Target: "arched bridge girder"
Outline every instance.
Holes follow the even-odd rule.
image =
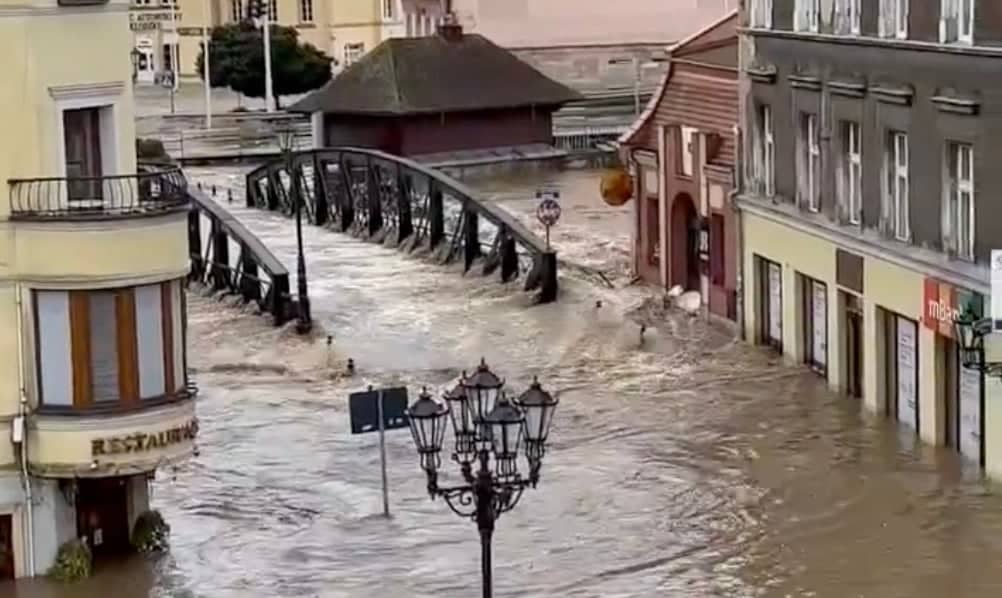
[[[301,199],[305,218],[315,224],[395,246],[405,251],[426,250],[444,263],[462,258],[466,272],[480,261],[483,276],[499,271],[501,282],[508,282],[524,274],[526,291],[537,290],[539,302],[551,302],[557,298],[557,261],[555,251],[514,217],[453,178],[408,159],[365,148],[327,148],[295,152],[287,159],[276,160],[258,167],[246,176],[246,200],[247,206],[293,214],[293,184]]]

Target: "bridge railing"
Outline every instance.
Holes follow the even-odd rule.
[[[537,290],[540,303],[554,301],[557,296],[557,260],[555,251],[513,216],[453,178],[414,161],[375,150],[360,148],[327,148],[295,152],[289,160],[276,160],[260,166],[248,174],[246,180],[246,201],[248,206],[293,214],[294,184],[309,222],[395,246],[405,251],[425,250],[444,263],[462,259],[465,273],[479,263],[483,276],[499,270],[501,282],[508,282],[524,274],[526,291]]]
[[[197,281],[214,290],[223,290],[240,296],[244,302],[255,302],[262,311],[270,314],[275,325],[281,325],[290,319],[294,312],[288,271],[260,240],[224,208],[197,188],[188,187],[193,207],[188,216],[188,231],[191,268],[188,281]]]

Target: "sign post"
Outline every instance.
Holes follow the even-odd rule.
[[[385,438],[385,431],[409,427],[406,411],[407,407],[407,388],[398,387],[375,390],[370,385],[366,391],[353,393],[349,397],[349,411],[352,435],[378,431],[382,488],[383,512],[386,517],[390,516],[389,505],[387,464]]]
[[[383,402],[384,394],[381,389],[378,393],[377,404],[379,428],[379,441],[381,468],[383,507],[384,516],[390,517],[389,508],[388,483],[385,438],[385,424]],[[373,391],[370,385],[369,392]]]

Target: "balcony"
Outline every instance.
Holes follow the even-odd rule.
[[[190,203],[186,180],[178,167],[147,167],[137,174],[93,177],[62,177],[9,180],[11,212],[10,220],[98,220],[154,216],[187,208]]]

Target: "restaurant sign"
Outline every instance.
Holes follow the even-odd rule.
[[[953,286],[947,283],[931,278],[926,278],[924,285],[923,310],[922,319],[925,326],[948,338],[954,338],[954,322],[966,311],[971,311],[976,318],[983,317],[984,299],[981,294]]]
[[[92,439],[92,457],[147,452],[194,440],[197,436],[198,428],[197,419],[192,419],[185,424],[168,429],[151,432],[141,432],[111,437]]]

